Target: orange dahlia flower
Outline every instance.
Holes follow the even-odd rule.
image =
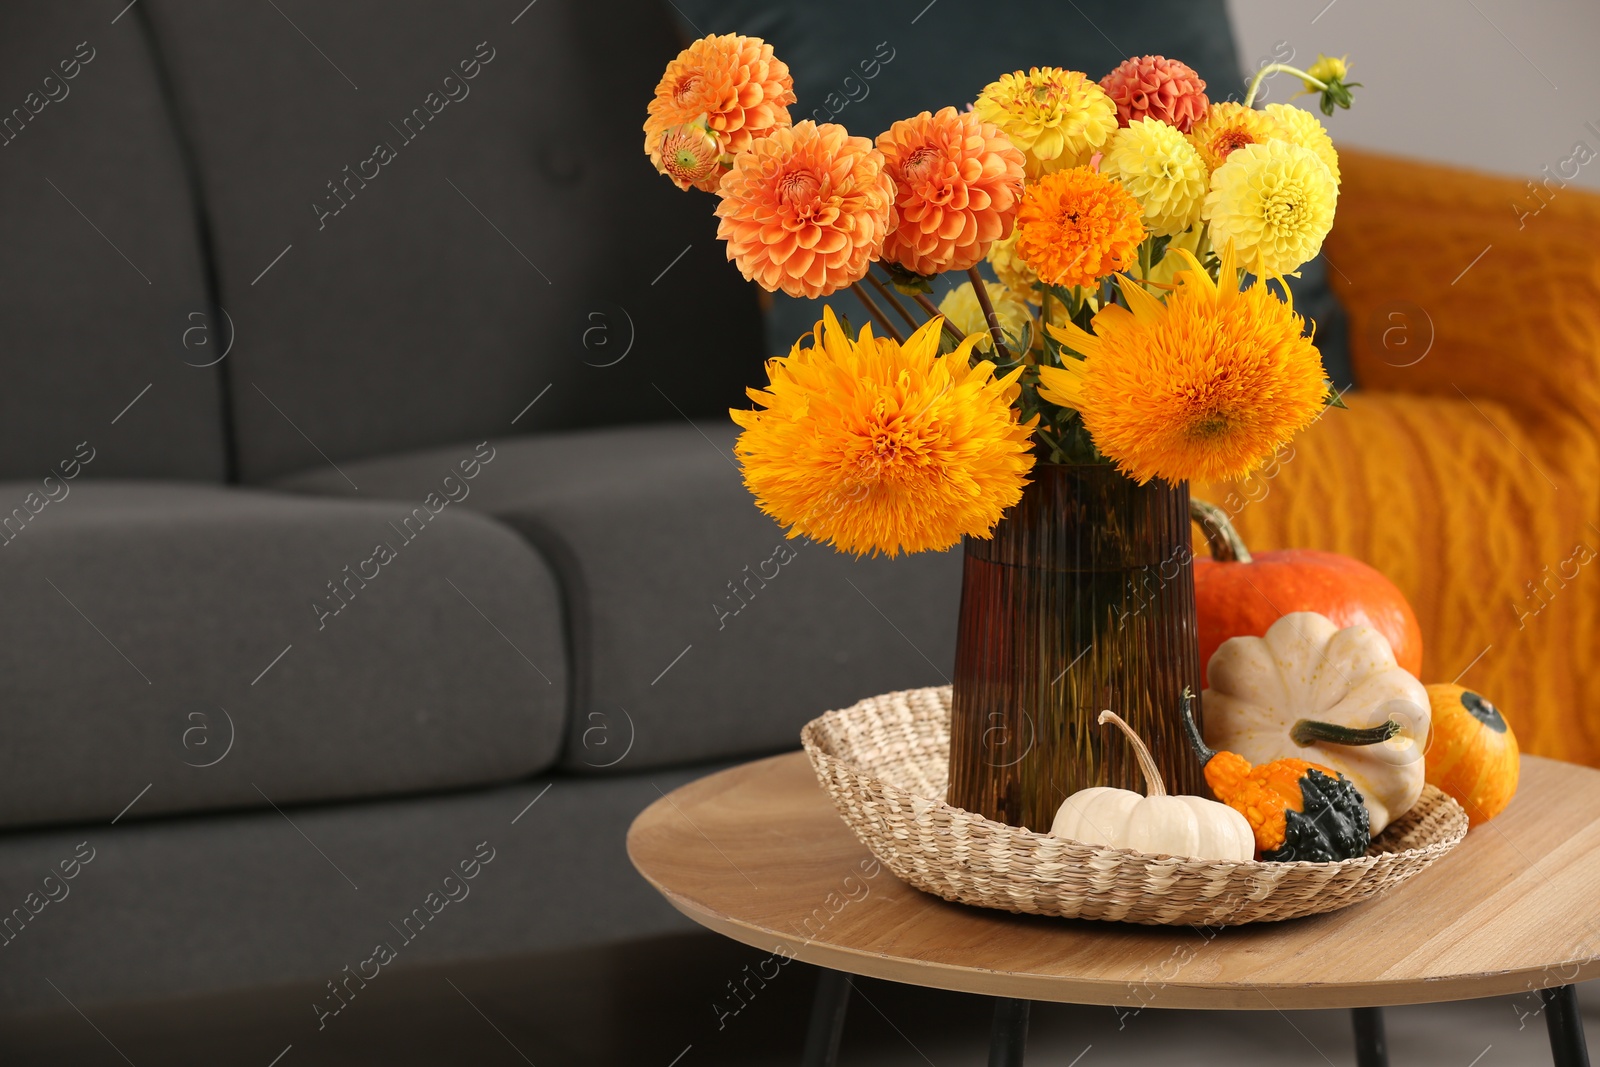
[[[947,106],[934,115],[926,111],[910,119],[898,121],[876,140],[895,185],[898,224],[885,240],[882,257],[922,276],[949,270],[965,270],[983,260],[993,242],[1009,234],[1024,186],[1024,156],[998,127],[979,118]]]
[[[938,353],[942,320],[935,318],[901,343],[873,336],[869,325],[852,341],[829,308],[807,348],[797,343],[789,355],[767,361],[769,387],[747,392],[762,410],[731,410],[732,419],[744,429],[736,444],[746,483],[762,510],[790,529],[790,538],[803,535],[858,555],[946,549],[965,536],[988,537],[1004,511],[1018,501],[1034,461],[1030,439],[1036,420],[1019,425],[1014,407],[1022,367],[998,378],[990,361],[969,362],[976,333],[943,358]]]
[[[1241,291],[1237,283],[1236,260],[1230,243],[1221,254],[1221,284],[1214,282],[1187,249],[1176,250],[1188,266],[1177,273],[1178,288],[1163,302],[1126,276],[1120,282],[1129,307],[1109,306],[1094,316],[1092,335],[1069,322],[1047,326],[1049,333],[1086,358],[1066,358],[1063,367],[1040,368],[1042,398],[1078,410],[1097,449],[1140,485],[1155,477],[1174,483],[1192,479],[1221,480],[1243,476],[1258,467],[1322,412],[1326,386],[1318,351],[1303,333],[1303,320],[1261,280]]]
[[[757,141],[751,149],[736,156],[732,170],[721,180],[718,236],[727,243],[727,255],[747,278],[767,289],[799,297],[824,297],[861,279],[881,252],[885,238],[894,225],[894,184],[884,166],[884,158],[866,138],[850,136],[843,126],[805,121]]]
[[[1246,145],[1263,143],[1284,137],[1285,133],[1275,120],[1263,112],[1236,102],[1220,102],[1212,105],[1203,119],[1192,127],[1189,133],[1190,140],[1199,151],[1209,171],[1216,171],[1233,151]]]
[[[1205,81],[1187,64],[1160,56],[1144,56],[1127,59],[1098,83],[1116,105],[1120,126],[1125,127],[1139,118],[1154,118],[1175,127],[1181,132],[1188,133],[1193,124],[1204,117],[1209,107]]]
[[[1135,257],[1145,234],[1140,203],[1119,183],[1085,165],[1047,175],[1030,185],[1016,219],[1017,235],[1016,251],[1046,285],[1091,286],[1102,278],[1126,267]]]
[[[701,38],[682,51],[667,67],[648,106],[644,148],[655,167],[685,190],[691,186],[714,192],[731,156],[747,149],[756,140],[791,124],[787,106],[796,100],[789,69],[762,39],[731,34]],[[687,166],[681,157],[675,167],[672,161],[683,148],[682,141],[664,149],[663,138],[675,128],[699,125],[716,141],[722,165],[706,172],[704,165]],[[690,143],[698,158],[703,149]]]

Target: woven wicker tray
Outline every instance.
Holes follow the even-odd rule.
[[[821,716],[802,729],[802,741],[820,781],[855,834],[898,877],[921,890],[952,901],[1015,912],[1152,924],[1230,925],[1293,918],[1340,909],[1390,889],[1424,869],[1462,841],[1469,823],[1461,806],[1430,785],[1412,810],[1388,827],[1363,857],[1331,863],[1224,862],[1162,856],[1078,843],[999,823],[945,803],[951,691],[949,686],[885,694]]]

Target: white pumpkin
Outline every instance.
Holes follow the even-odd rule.
[[[1074,793],[1061,804],[1049,834],[1089,844],[1130,849],[1141,852],[1207,860],[1248,861],[1254,857],[1255,837],[1243,815],[1225,805],[1199,796],[1168,796],[1158,770],[1140,737],[1118,716],[1107,710],[1098,718],[1101,724],[1113,722],[1129,736],[1147,783],[1147,795],[1110,787],[1091,787]]]
[[[1301,611],[1280,617],[1262,637],[1234,637],[1221,644],[1206,668],[1210,686],[1203,694],[1204,738],[1210,747],[1235,752],[1256,765],[1291,756],[1339,771],[1351,780],[1366,802],[1373,836],[1417,803],[1424,785],[1424,752],[1431,721],[1431,706],[1424,685],[1397,664],[1382,633],[1365,624],[1341,629],[1321,614]],[[1335,743],[1331,737],[1387,736],[1386,740]]]

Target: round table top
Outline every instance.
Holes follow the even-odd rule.
[[[837,970],[906,983],[997,996],[1098,1005],[1228,1009],[1334,1008],[1432,1002],[1519,993],[1600,976],[1600,771],[1536,757],[1523,757],[1520,791],[1509,808],[1420,875],[1376,899],[1316,917],[1227,928],[1163,927],[1018,915],[947,902],[903,884],[864,847],[835,811],[802,752],[740,765],[683,786],[654,803],[634,821],[627,839],[634,866],[679,910],[702,925],[745,944]]]

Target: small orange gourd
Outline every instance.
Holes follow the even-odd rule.
[[[1426,686],[1432,709],[1432,723],[1425,755],[1425,780],[1458,801],[1466,811],[1473,827],[1494,817],[1507,807],[1518,786],[1520,767],[1519,744],[1504,717],[1495,706],[1479,694],[1455,684],[1436,684]]]

